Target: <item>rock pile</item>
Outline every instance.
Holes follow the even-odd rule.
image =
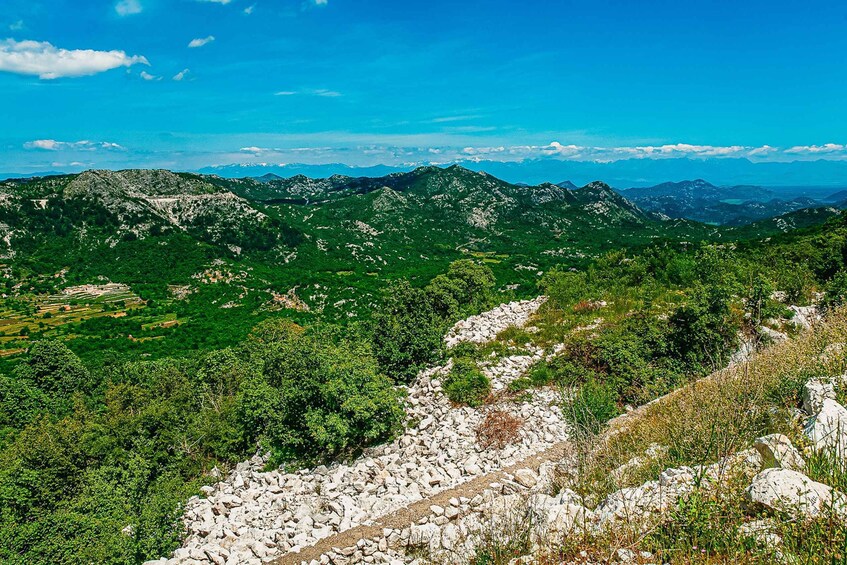
[[[490,379],[493,391],[497,392],[506,388],[511,381],[515,379],[515,375],[520,375],[525,373],[536,363],[540,361],[544,358],[544,350],[533,346],[529,355],[514,355],[502,358],[493,363],[487,363],[482,366],[483,373]]]
[[[484,343],[491,341],[502,331],[511,326],[522,327],[546,300],[544,295],[531,300],[517,301],[501,305],[494,309],[476,316],[472,316],[456,323],[446,335],[445,342],[449,348],[463,342]]]
[[[832,511],[842,519],[847,519],[847,496],[827,485],[814,481],[803,473],[807,462],[784,434],[773,434],[756,439],[753,447],[709,466],[666,469],[656,480],[612,493],[592,510],[584,506],[585,501],[567,488],[550,496],[560,464],[544,463],[537,473],[529,469],[520,469],[472,498],[453,498],[448,507],[433,506],[429,515],[404,528],[384,529],[381,536],[360,541],[356,548],[334,549],[317,560],[302,565],[378,563],[418,563],[411,555],[427,555],[426,563],[463,563],[493,536],[503,537],[523,535],[527,524],[533,524],[529,536],[530,545],[536,548],[549,546],[549,542],[586,531],[595,534],[625,529],[629,532],[646,532],[665,519],[682,497],[698,489],[710,489],[732,477],[745,476],[749,482],[746,494],[752,513],[762,508],[787,514],[794,519],[814,518]],[[838,448],[841,436],[834,437],[828,432],[843,429],[837,423],[847,424],[847,411],[834,401],[832,387],[820,381],[810,381],[806,386],[805,405],[817,409],[806,430],[813,450]],[[778,552],[779,538],[767,518],[744,523],[739,531]],[[652,555],[617,555],[617,562],[648,562]],[[532,555],[513,559],[515,565],[534,562]],[[822,425],[827,433],[816,435]],[[657,453],[661,448],[655,447],[647,452]]]
[[[449,364],[423,371],[407,390],[406,409],[408,420],[407,431],[391,443],[370,449],[354,461],[287,473],[281,470],[263,471],[267,459],[258,456],[240,464],[219,483],[201,488],[204,496],[190,498],[182,517],[189,536],[169,560],[156,561],[177,564],[197,563],[238,564],[260,563],[301,549],[334,534],[354,528],[474,478],[506,467],[568,438],[558,405],[558,394],[552,390],[536,391],[531,401],[520,403],[504,402],[496,406],[524,422],[514,443],[500,450],[480,448],[475,433],[489,408],[453,407],[441,390],[440,380],[450,368]],[[508,304],[478,318],[471,334],[457,333],[461,337],[495,334],[514,320],[526,320],[542,301]],[[395,537],[384,543],[363,541],[354,548],[342,548],[333,558],[333,563],[397,561],[398,554],[387,549],[397,546]],[[521,375],[535,357],[497,364],[497,382],[505,384]],[[463,510],[461,505],[443,509],[438,523],[455,518]],[[425,528],[404,538],[411,544],[428,537]]]

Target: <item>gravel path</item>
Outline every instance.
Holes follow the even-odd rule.
[[[502,481],[519,469],[529,469],[536,471],[543,462],[559,462],[565,454],[567,442],[560,442],[539,453],[534,454],[505,468],[477,477],[456,487],[439,493],[431,497],[416,502],[380,518],[372,524],[360,526],[323,539],[314,545],[305,548],[298,553],[289,553],[271,562],[280,565],[298,565],[318,559],[324,554],[336,548],[354,547],[359,540],[381,536],[384,528],[401,529],[415,523],[420,519],[431,514],[431,505],[447,506],[449,499],[463,497],[471,498],[489,488],[492,483]]]

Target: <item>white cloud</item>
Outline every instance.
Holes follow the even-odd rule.
[[[192,40],[188,45],[189,48],[198,48],[206,45],[211,42],[215,41],[215,37],[211,35],[204,38],[197,38]]]
[[[142,12],[143,8],[139,0],[119,0],[115,5],[115,10],[118,15],[123,17],[138,14]]]
[[[162,77],[160,76],[153,75],[145,71],[140,72],[140,76],[143,80],[148,81],[158,81],[162,80]]]
[[[9,25],[9,30],[14,31],[20,31],[24,29],[25,25],[23,20],[18,20]]]
[[[328,4],[328,0],[314,0],[314,4],[317,6],[324,6]]]
[[[556,140],[545,146],[530,145],[465,147],[461,150],[460,155],[479,158],[495,155],[509,156],[514,159],[549,157],[563,160],[608,162],[627,159],[714,158],[744,158],[761,159],[776,156],[782,151],[778,148],[767,145],[759,147],[736,145],[725,146],[699,145],[681,143],[652,146],[624,146],[610,147],[563,144]]]
[[[173,80],[176,81],[181,81],[190,73],[190,69],[186,68],[175,75],[173,76]]]
[[[786,150],[785,153],[792,154],[821,154],[839,152],[847,150],[847,146],[841,144],[827,143],[822,145],[817,145],[795,146]]]
[[[285,96],[304,95],[334,98],[344,96],[339,92],[326,89],[310,89],[312,90],[286,91],[279,91],[275,93],[275,96]]]
[[[107,142],[94,142],[86,140],[71,142],[58,141],[50,139],[41,139],[28,142],[24,144],[24,149],[29,149],[50,151],[73,150],[85,151],[108,150],[123,150],[126,149],[117,143]]]
[[[749,156],[766,156],[774,153],[779,151],[779,149],[775,147],[768,145],[763,145],[763,146],[755,148],[749,151]]]
[[[254,4],[247,7],[243,10],[243,13],[247,15],[251,15],[254,12],[256,5]]]
[[[208,3],[214,3],[224,5],[230,4],[232,0],[196,0],[197,2]]]
[[[121,67],[129,67],[136,64],[150,65],[144,56],[129,56],[123,51],[68,50],[58,48],[47,42],[29,41],[17,41],[8,39],[0,42],[0,71],[37,76],[42,79],[54,79],[64,77],[78,77],[92,75]]]

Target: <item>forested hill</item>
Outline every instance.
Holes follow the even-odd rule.
[[[521,186],[457,166],[427,167],[377,178],[332,177],[325,179],[293,178],[233,179],[160,170],[90,171],[78,174],[0,182],[0,255],[5,283],[3,352],[21,352],[35,336],[62,336],[80,353],[114,349],[159,355],[226,345],[242,338],[255,321],[279,311],[297,321],[319,318],[345,322],[368,316],[386,282],[401,277],[421,285],[458,258],[472,258],[491,267],[504,297],[533,295],[541,275],[554,266],[583,267],[608,250],[641,247],[661,241],[689,242],[761,237],[822,221],[835,210],[758,223],[748,229],[715,227],[647,212],[599,181],[577,189],[566,183]]]

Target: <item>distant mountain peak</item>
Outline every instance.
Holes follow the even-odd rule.
[[[284,179],[280,176],[274,173],[267,173],[258,177],[254,177],[256,181],[263,182],[270,182]]]

